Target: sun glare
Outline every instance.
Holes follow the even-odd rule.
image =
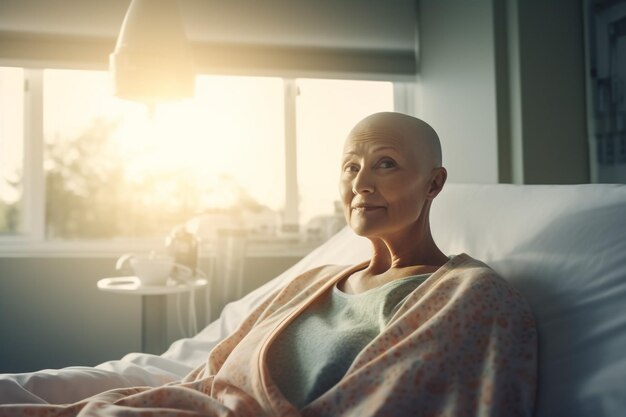
[[[197,75],[195,97],[184,101],[156,105],[152,112],[144,105],[112,97],[110,75],[105,72],[70,70],[44,70],[44,137],[46,144],[46,171],[55,195],[48,195],[51,205],[68,207],[77,196],[102,207],[90,214],[94,218],[116,210],[115,216],[126,216],[124,207],[130,207],[137,216],[150,215],[142,223],[163,224],[167,221],[177,221],[211,209],[226,209],[242,204],[252,207],[265,206],[278,215],[285,205],[285,143],[284,82],[281,78]],[[334,215],[337,192],[338,161],[342,143],[351,126],[369,113],[393,109],[393,85],[389,82],[297,79],[297,178],[299,189],[298,198],[301,225],[318,216]],[[59,222],[66,222],[64,210],[58,209]],[[125,220],[111,220],[111,224],[122,224]],[[119,209],[105,209],[112,203]]]
[[[126,143],[134,143],[130,146],[151,150],[144,155],[140,155],[133,166],[129,167],[129,172],[136,176],[153,171],[185,171],[209,185],[218,177],[229,176],[263,203],[275,209],[282,207],[284,195],[281,187],[276,187],[276,182],[282,183],[283,171],[282,140],[282,81],[277,79],[237,79],[233,77],[198,77],[196,98],[182,102],[159,105],[152,117],[146,113],[129,127],[128,131],[120,130],[118,137],[121,147]]]
[[[156,173],[167,173],[205,184],[207,188],[217,189],[216,181],[227,176],[262,204],[279,210],[284,204],[283,112],[282,80],[277,78],[197,76],[196,97],[185,101],[157,105],[152,115],[144,105],[126,102],[111,96],[102,86],[109,83],[108,74],[78,71],[46,70],[46,115],[45,128],[48,140],[71,140],[98,117],[117,121],[111,138],[124,156],[126,178],[137,183]],[[213,196],[207,200],[214,202],[220,200],[225,204],[233,199],[226,195],[221,199]],[[77,87],[66,92],[68,84]]]

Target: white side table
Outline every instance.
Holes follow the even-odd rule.
[[[167,312],[166,295],[191,291],[192,288],[204,288],[209,282],[205,279],[196,279],[188,283],[182,283],[169,279],[166,285],[158,286],[143,286],[137,277],[130,276],[99,279],[97,286],[100,291],[132,295],[140,295],[142,299],[142,352],[160,355],[167,349]]]

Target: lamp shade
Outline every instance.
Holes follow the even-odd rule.
[[[195,73],[190,46],[186,37],[182,20],[178,7],[177,0],[132,0],[123,22],[114,52],[110,56],[110,71],[112,75],[114,95],[121,98],[151,104],[158,102],[175,100],[192,97],[195,89]]]

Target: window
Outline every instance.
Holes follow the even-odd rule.
[[[24,223],[22,219],[24,211],[23,186],[24,167],[23,163],[24,149],[23,132],[24,122],[23,118],[24,112],[24,74],[22,68],[0,68],[0,234],[13,234],[22,233]]]
[[[159,105],[151,115],[144,106],[114,98],[108,92],[108,73],[101,72],[46,70],[44,74],[44,136],[46,144],[44,159],[46,178],[46,234],[48,238],[95,238],[164,236],[174,227],[207,210],[226,210],[247,203],[277,211],[284,200],[283,190],[275,185],[282,183],[283,163],[282,79],[272,78],[198,76],[195,100],[179,103]]]
[[[253,237],[265,241],[282,237],[285,206],[296,207],[297,238],[303,241],[319,241],[346,224],[336,202],[341,146],[348,131],[359,119],[373,112],[392,110],[394,106],[394,84],[390,82],[303,79],[291,80],[269,77],[197,76],[195,99],[160,105],[154,109],[115,98],[110,94],[110,80],[107,72],[81,70],[0,68],[0,143],[2,175],[0,179],[0,232],[7,238],[23,237],[48,241],[123,240],[142,238],[161,238],[175,226],[186,222],[209,237],[219,227],[244,224]],[[286,164],[286,149],[295,147],[297,164]],[[35,128],[25,132],[24,126],[40,126],[41,134]],[[296,193],[286,184],[295,179]],[[294,114],[284,108],[294,102]],[[290,122],[295,128],[295,138],[289,132]],[[31,182],[21,176],[32,171]],[[37,82],[29,83],[29,74],[33,74]],[[42,227],[30,227],[39,219]],[[36,152],[24,152],[30,145]]]

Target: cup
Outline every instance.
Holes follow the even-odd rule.
[[[157,286],[166,284],[175,263],[174,258],[169,256],[157,256],[135,255],[129,261],[134,274],[138,277],[142,285],[149,286]]]
[[[178,282],[183,283],[193,281],[194,274],[194,270],[184,265],[176,263],[175,258],[171,256],[158,254],[153,251],[148,254],[140,255],[132,253],[125,254],[119,257],[116,263],[116,270],[123,270],[129,264],[134,274],[143,286],[160,286],[167,285],[168,279],[172,278]]]
[[[166,285],[169,278],[175,265],[175,261],[173,257],[166,255],[159,255],[154,252],[150,252],[149,254],[139,255],[131,253],[122,255],[116,262],[116,270],[123,270],[125,266],[128,262],[134,274],[140,281],[142,285],[149,286],[155,286]]]

